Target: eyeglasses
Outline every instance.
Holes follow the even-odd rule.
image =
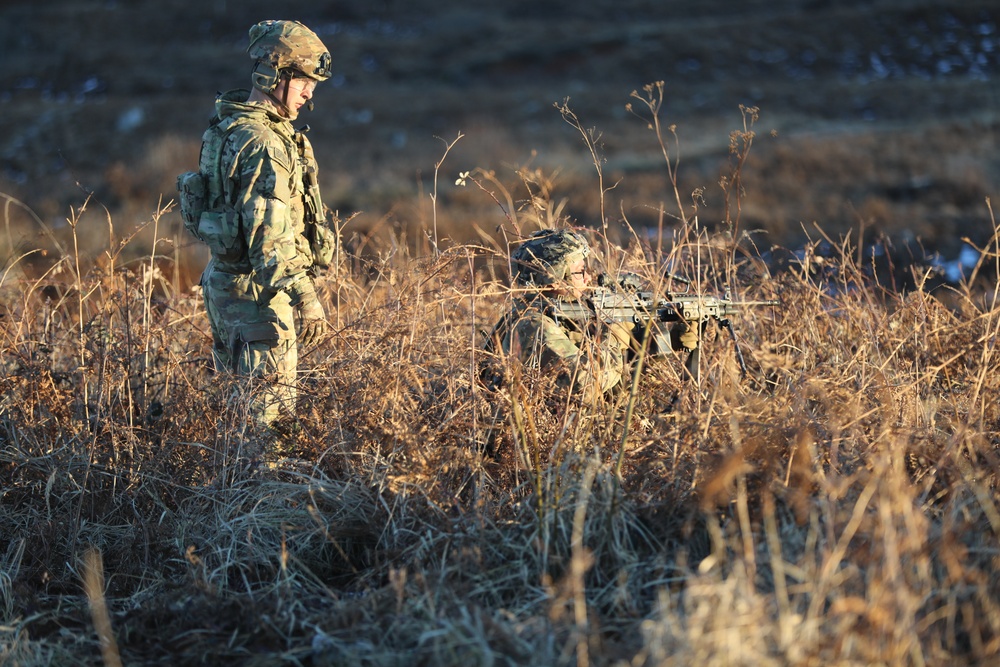
[[[314,79],[306,77],[297,77],[292,77],[291,81],[300,86],[300,90],[310,93],[314,92],[317,86],[318,82]]]

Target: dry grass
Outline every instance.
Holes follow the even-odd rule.
[[[4,273],[0,325],[0,527],[0,658],[10,664],[106,664],[635,665],[986,664],[1000,656],[1000,516],[996,504],[1000,418],[996,356],[1000,309],[997,299],[998,228],[969,281],[935,294],[918,268],[906,293],[884,289],[852,243],[818,237],[781,268],[763,260],[740,225],[739,185],[753,133],[734,133],[734,202],[718,234],[709,234],[683,209],[651,245],[626,226],[620,238],[591,231],[603,265],[657,279],[665,263],[712,293],[736,285],[740,299],[781,298],[782,307],[748,312],[734,323],[751,372],[742,380],[727,336],[708,333],[700,387],[683,383],[678,359],[651,360],[637,385],[600,405],[575,405],[531,373],[507,366],[508,388],[494,393],[479,382],[482,335],[507,304],[505,243],[483,232],[481,245],[449,243],[428,230],[416,242],[388,225],[354,241],[350,274],[321,279],[334,333],[303,356],[299,429],[289,429],[300,462],[272,470],[247,470],[240,401],[231,401],[232,379],[210,373],[208,328],[198,293],[177,290],[175,252],[158,211],[126,239],[109,238],[100,261],[84,261],[78,240],[98,238],[112,225],[80,210],[70,217],[64,250],[41,275]],[[563,218],[544,172],[525,168],[516,177],[518,195],[490,171],[473,171],[466,194],[504,208],[503,237]],[[676,184],[672,150],[662,149]],[[435,199],[431,220],[447,209]],[[655,86],[646,97],[656,115]]]

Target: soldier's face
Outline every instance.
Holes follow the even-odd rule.
[[[303,77],[295,77],[288,79],[283,79],[276,91],[276,96],[280,99],[285,99],[290,115],[289,120],[294,120],[299,114],[300,109],[307,104],[312,97],[317,84],[316,80]],[[283,86],[288,90],[280,90]],[[287,96],[283,95],[287,92]]]
[[[591,275],[585,259],[581,259],[568,267],[568,278],[570,289],[574,296],[580,297],[590,284]]]

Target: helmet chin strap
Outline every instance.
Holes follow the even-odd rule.
[[[288,94],[288,83],[292,77],[288,73],[282,72],[279,78],[285,82],[283,97],[280,101],[274,94],[274,89],[266,92],[265,95],[276,105],[283,116],[287,118],[291,118],[292,114],[287,102]]]

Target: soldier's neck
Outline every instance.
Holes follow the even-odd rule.
[[[264,93],[257,88],[253,88],[247,101],[249,103],[267,106],[269,111],[275,115],[285,120],[291,121],[295,118],[290,116],[288,108],[278,102],[275,98],[268,94]]]

